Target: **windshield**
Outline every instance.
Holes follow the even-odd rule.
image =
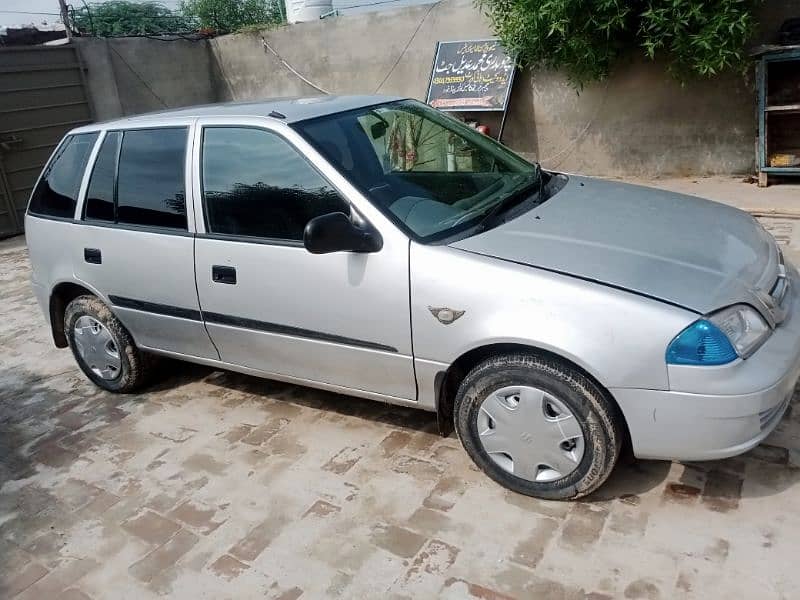
[[[540,173],[538,167],[517,156],[497,142],[448,116],[419,102],[409,100],[374,106],[297,123],[293,126],[352,182],[368,196],[377,207],[419,241],[434,241],[480,225],[482,220],[499,212],[524,192],[538,189]]]

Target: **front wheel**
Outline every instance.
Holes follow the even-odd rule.
[[[74,299],[65,309],[65,331],[68,342],[76,361],[82,370],[96,385],[111,392],[124,393],[135,391],[145,383],[152,370],[149,356],[139,350],[127,330],[106,305],[96,296],[84,295]]]
[[[574,499],[589,494],[600,486],[611,473],[619,455],[623,436],[622,418],[617,408],[589,378],[560,360],[529,354],[512,354],[493,357],[477,365],[462,381],[455,400],[455,427],[466,450],[474,462],[495,481],[518,493],[548,499]]]

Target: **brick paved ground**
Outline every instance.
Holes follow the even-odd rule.
[[[506,492],[475,470],[454,438],[439,439],[431,415],[239,375],[173,363],[161,382],[141,395],[121,397],[100,392],[79,374],[68,351],[54,349],[29,289],[27,252],[19,239],[0,243],[0,598],[149,598],[164,594],[180,598],[511,598],[791,598],[800,596],[800,571],[796,566],[800,523],[800,470],[790,467],[800,446],[800,408],[796,404],[768,443],[743,457],[715,463],[688,465],[642,462],[621,465],[602,493],[581,503],[545,503]]]

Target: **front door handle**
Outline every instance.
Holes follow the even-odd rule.
[[[96,248],[84,248],[84,258],[86,263],[95,264],[102,264],[102,257],[101,250]]]
[[[216,283],[220,283],[234,285],[237,283],[236,269],[234,267],[217,265],[212,265],[212,281]]]

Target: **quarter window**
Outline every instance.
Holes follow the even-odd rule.
[[[73,218],[82,179],[88,161],[89,155],[98,137],[97,133],[70,135],[59,148],[56,154],[44,172],[32,196],[28,211],[34,214],[67,218]]]
[[[147,130],[130,130],[124,132],[120,154],[117,187],[117,222],[127,224],[182,229],[187,229],[185,194],[185,179],[184,175],[187,128],[163,128]]]
[[[114,197],[114,187],[119,144],[122,136],[121,132],[109,132],[104,139],[100,148],[91,176],[85,203],[85,219],[114,222],[115,218]]]
[[[293,146],[277,135],[260,129],[235,127],[209,127],[204,130],[202,152],[202,182],[207,225],[209,233],[287,240],[302,240],[305,225],[314,217],[333,212],[349,212],[348,204]]]

